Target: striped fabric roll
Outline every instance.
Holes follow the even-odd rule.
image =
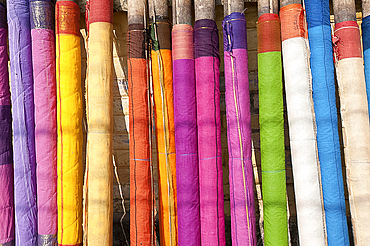
[[[310,59],[312,78],[312,84],[314,105],[317,130],[317,138],[318,152],[320,164],[325,214],[325,218],[328,240],[328,245],[338,246],[343,245],[349,245],[348,228],[347,223],[342,170],[341,156],[339,140],[335,90],[333,57],[330,18],[329,1],[325,0],[308,0],[305,1],[308,30],[308,34],[311,54]]]
[[[175,133],[173,98],[173,84],[172,65],[171,36],[171,26],[167,18],[162,19],[156,15],[156,22],[151,25],[151,32],[154,43],[151,53],[152,65],[154,102],[155,106],[155,123],[157,147],[159,186],[159,219],[160,239],[161,245],[177,245],[177,212],[176,164]]]
[[[227,132],[228,140],[229,162],[230,201],[231,213],[231,228],[233,245],[257,245],[256,232],[256,223],[254,197],[254,181],[252,161],[251,115],[250,108],[249,82],[248,75],[248,61],[247,42],[246,21],[243,13],[234,12],[224,18],[223,23],[224,58],[225,68],[225,93],[227,124],[228,126]]]
[[[264,242],[266,246],[270,245],[289,246],[288,239],[287,214],[286,189],[285,156],[284,127],[283,94],[282,73],[280,20],[277,14],[266,13],[259,17],[257,25],[258,51],[259,105],[259,112],[261,151],[262,184],[263,206],[264,228]]]
[[[32,58],[33,64],[35,108],[35,137],[37,172],[37,194],[38,216],[38,246],[57,245],[57,143],[56,103],[55,53],[54,13],[54,4],[50,1],[37,1],[30,1],[31,18]]]
[[[294,186],[296,202],[300,246],[309,246],[314,245],[321,246],[325,246],[327,243],[325,232],[324,213],[319,174],[320,167],[318,162],[314,115],[311,88],[311,76],[308,62],[308,43],[305,26],[304,15],[304,10],[300,4],[290,4],[281,8],[280,12],[282,41],[283,60],[288,117],[292,161],[294,180]]]
[[[88,129],[87,144],[88,181],[87,182],[87,242],[89,246],[111,246],[113,243],[113,138],[113,31],[113,0],[90,0],[89,19],[89,59],[88,65],[87,106]]]
[[[7,10],[9,30],[9,43],[11,74],[11,78],[13,130],[14,180],[15,223],[16,245],[23,246],[33,246],[37,244],[37,210],[36,197],[37,193],[36,186],[35,134],[34,103],[32,59],[30,15],[29,0],[7,0]]]
[[[57,131],[58,135],[57,152],[57,162],[58,184],[57,188],[58,210],[58,244],[62,246],[66,245],[71,246],[78,246],[82,245],[82,196],[83,172],[83,161],[82,148],[83,142],[82,125],[83,104],[81,82],[81,58],[79,26],[80,10],[77,4],[72,1],[57,1],[56,6],[56,69],[57,91]]]
[[[367,178],[370,174],[370,128],[364,72],[359,28],[356,21],[344,21],[336,24],[334,33],[335,39],[334,47],[336,58],[336,69],[340,100],[341,110],[345,160],[346,161],[347,177],[349,192],[349,198],[355,245],[359,246],[366,245],[370,245],[370,220],[368,219],[370,215],[370,203],[366,202],[370,197],[370,180]]]
[[[220,63],[219,52],[219,43],[217,26],[214,20],[208,19],[202,19],[195,22],[194,31],[195,55],[196,92],[197,114],[198,140],[199,173],[200,205],[201,229],[201,244],[205,245],[220,246],[225,245],[225,229],[224,206],[223,178],[222,161],[221,134],[219,67]]]
[[[6,9],[4,5],[0,4],[0,123],[0,189],[1,193],[0,200],[0,246],[7,246],[14,245],[14,187],[13,153],[12,144],[12,125],[11,104],[11,100],[9,84],[8,61],[7,40],[8,35]]]
[[[188,24],[178,24],[173,27],[172,36],[173,80],[174,102],[174,112],[176,160],[177,196],[178,226],[178,242],[179,246],[200,246],[200,209],[199,205],[200,201],[199,192],[199,164],[198,162],[196,108],[195,79],[194,46],[193,40],[194,32],[192,26]]]

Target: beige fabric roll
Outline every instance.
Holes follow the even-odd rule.
[[[347,180],[349,192],[350,209],[354,233],[355,246],[366,246],[370,245],[370,153],[370,138],[369,115],[367,104],[367,100],[364,73],[363,62],[362,58],[347,58],[337,62],[336,67],[341,107],[342,125],[344,147],[347,175]]]
[[[113,24],[105,22],[97,22],[90,24],[89,39],[89,54],[87,100],[88,104],[87,112],[88,116],[88,143],[87,147],[88,157],[88,177],[87,210],[88,214],[87,219],[87,237],[89,246],[112,246],[113,208],[113,166],[112,161],[113,141],[112,137],[113,127],[113,99],[112,95],[113,73]]]

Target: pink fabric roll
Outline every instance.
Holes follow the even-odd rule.
[[[36,162],[37,160],[37,193],[38,215],[38,235],[56,235],[57,231],[57,201],[56,192],[57,184],[56,161],[57,154],[56,143],[57,139],[56,128],[56,89],[55,66],[55,44],[54,31],[49,29],[43,29],[32,29],[31,33],[32,39],[32,48],[34,79],[35,124]]]

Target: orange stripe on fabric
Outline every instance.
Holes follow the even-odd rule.
[[[282,7],[280,11],[281,29],[281,35],[282,41],[292,38],[298,37],[302,37],[307,38],[308,33],[307,32],[306,24],[305,20],[304,11],[301,4],[289,4],[289,5]]]
[[[89,24],[96,22],[104,22],[113,23],[113,1],[111,0],[96,0],[94,1],[90,0],[89,3],[90,4],[89,8],[90,12],[89,13]]]
[[[345,21],[335,25],[334,37],[333,38],[334,49],[337,60],[341,60],[341,59],[357,57],[362,58],[361,43],[361,39],[360,34],[359,27],[356,21]]]
[[[266,14],[261,15],[258,20],[257,27],[258,50],[258,53],[270,52],[275,51],[280,51],[281,53],[281,29],[279,15],[275,14],[266,13]]]
[[[55,12],[56,18],[56,34],[72,34],[78,36],[80,35],[79,24],[80,15],[80,11],[79,7],[76,3],[69,1],[58,1],[56,4],[56,8]]]
[[[173,60],[186,59],[194,59],[193,40],[193,29],[191,25],[185,24],[178,24],[174,26],[173,25],[172,34],[172,50],[173,50],[172,54]]]

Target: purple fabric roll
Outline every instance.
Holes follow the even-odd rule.
[[[199,185],[199,171],[197,149],[197,126],[195,89],[194,60],[192,59],[173,60],[174,111],[175,131],[176,157],[177,193],[178,227],[178,242],[179,246],[200,246]]]
[[[218,41],[218,33],[216,23],[212,20],[199,20],[195,22],[194,33],[195,53],[197,116],[198,134],[199,177],[200,193],[201,238],[201,244],[207,246],[216,246],[225,245],[224,203],[222,162],[221,133],[220,106]]]
[[[14,215],[13,174],[13,163],[12,140],[12,130],[11,105],[9,85],[8,64],[7,41],[8,31],[7,33],[6,14],[6,10],[4,6],[0,4],[0,189],[1,193],[0,198],[0,245],[14,243]]]
[[[55,35],[53,29],[53,22],[54,16],[53,9],[53,5],[51,1],[30,1],[31,17],[31,22],[32,54],[34,81],[35,119],[35,134],[37,173],[37,195],[38,217],[38,245],[57,245],[57,144],[56,103],[55,53]]]
[[[13,119],[13,135],[14,169],[15,227],[16,245],[23,246],[34,246],[37,242],[37,217],[36,194],[36,169],[35,154],[34,131],[34,112],[33,89],[32,57],[31,50],[31,34],[30,25],[29,0],[7,0],[7,8],[9,31],[9,44],[11,71],[11,80]]]
[[[233,13],[225,18],[223,23],[224,35],[224,54],[225,76],[225,95],[226,107],[229,160],[230,205],[231,209],[231,232],[233,245],[239,246],[250,245],[256,245],[256,225],[254,195],[254,178],[251,157],[252,150],[251,145],[251,121],[250,102],[248,72],[248,60],[247,47],[246,24],[244,14],[238,13]]]

